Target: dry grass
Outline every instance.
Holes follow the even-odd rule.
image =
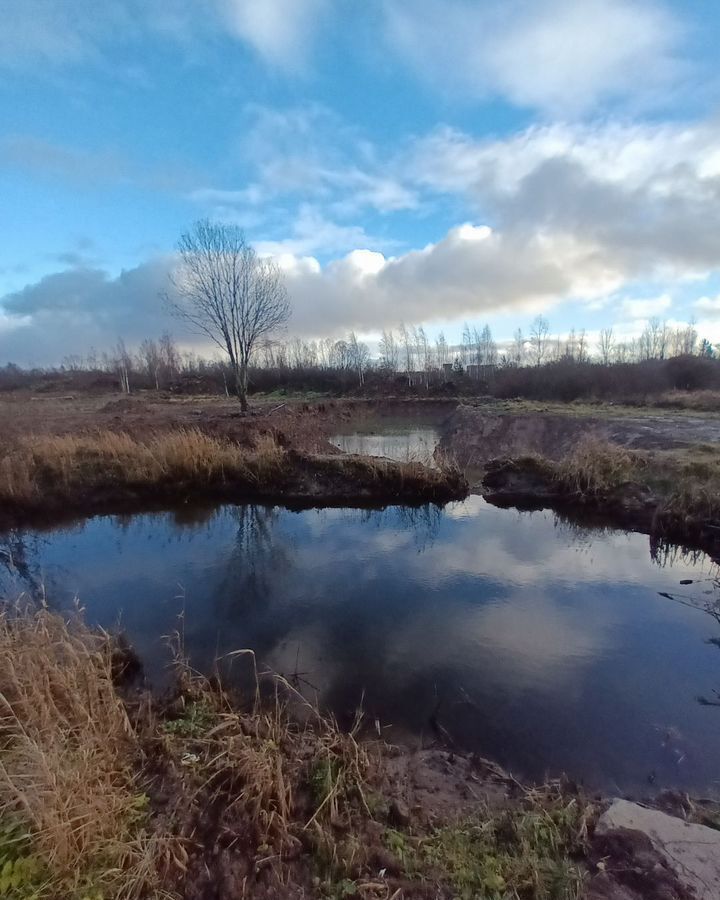
[[[664,523],[681,526],[685,523],[712,521],[720,517],[720,448],[716,445],[704,445],[682,450],[666,451],[634,451],[591,437],[582,440],[566,458],[558,463],[546,463],[551,469],[553,479],[569,492],[597,498],[613,495],[621,498],[631,485],[644,490],[658,504],[655,516],[658,524]]]
[[[41,498],[45,494],[88,490],[97,485],[144,487],[175,483],[209,484],[232,480],[257,484],[277,474],[282,465],[284,453],[271,436],[261,436],[254,448],[246,449],[191,428],[164,432],[140,441],[123,432],[102,431],[91,434],[25,437],[9,450],[0,462],[0,501],[20,502]]]
[[[91,632],[79,622],[68,623],[50,611],[5,608],[0,614],[0,820],[2,824],[0,852],[5,858],[8,895],[20,897],[135,897],[156,892],[159,842],[144,827],[147,799],[136,783],[133,766],[138,752],[137,738],[112,684],[111,642],[103,632]]]
[[[609,492],[638,477],[647,464],[642,456],[617,445],[590,436],[582,439],[567,457],[557,464],[556,477],[566,489],[587,495],[597,495]]]
[[[179,695],[165,711],[144,716],[141,736],[133,726],[112,684],[112,646],[106,635],[44,610],[11,609],[0,615],[0,858],[12,862],[8,871],[0,865],[0,895],[13,900],[102,900],[183,896],[189,900],[220,890],[226,896],[301,897],[400,897],[403,881],[378,876],[378,860],[393,852],[401,878],[438,886],[442,894],[576,898],[581,871],[569,858],[583,853],[588,809],[580,802],[556,793],[527,793],[521,805],[495,814],[481,807],[473,821],[389,827],[389,805],[376,791],[380,784],[385,744],[359,741],[360,714],[349,734],[307,700],[286,679],[269,673],[258,678],[254,654],[241,650],[230,656],[250,658],[258,686],[247,708],[238,707],[216,677],[210,680],[192,670],[180,652],[175,659]],[[149,799],[139,790],[139,772],[152,798],[152,816],[144,809]],[[260,691],[265,676],[274,691]]]
[[[699,412],[708,412],[715,413],[720,412],[720,391],[708,390],[685,391],[673,390],[662,394],[652,401],[653,406],[675,409],[689,410]]]
[[[201,785],[200,794],[213,796],[218,789],[231,800],[224,813],[230,819],[238,815],[249,824],[257,844],[286,849],[299,829],[312,829],[327,837],[327,828],[341,824],[348,828],[357,810],[368,812],[362,789],[370,766],[371,745],[360,744],[356,738],[362,717],[359,713],[352,731],[343,733],[332,716],[324,715],[283,677],[269,671],[258,676],[254,654],[248,650],[237,651],[229,657],[248,656],[252,661],[256,687],[250,708],[243,710],[236,698],[223,689],[218,675],[212,682],[192,669],[181,652],[181,641],[174,641],[176,676],[182,691],[183,713],[162,726],[172,756],[190,753],[195,765],[188,770],[190,780]],[[261,699],[261,683],[265,679],[272,687],[272,694]]]
[[[253,445],[247,447],[189,428],[162,432],[140,440],[124,432],[101,431],[88,434],[22,437],[0,457],[0,508],[7,512],[36,514],[92,510],[147,501],[179,502],[193,495],[222,497],[290,495],[304,497],[342,499],[360,497],[385,501],[392,498],[421,502],[454,499],[465,495],[468,486],[460,472],[452,468],[430,469],[418,463],[404,463],[356,456],[312,456],[285,451],[271,433],[257,435]]]

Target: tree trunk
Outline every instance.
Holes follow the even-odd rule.
[[[247,392],[247,369],[241,364],[235,367],[235,380],[236,392],[243,412],[248,411]]]

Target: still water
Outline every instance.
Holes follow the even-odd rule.
[[[6,595],[42,587],[55,605],[80,600],[90,620],[111,627],[119,621],[144,658],[149,678],[161,681],[166,658],[162,637],[183,623],[187,650],[196,666],[210,668],[216,656],[238,648],[255,648],[259,663],[285,673],[300,672],[306,689],[341,717],[350,716],[363,697],[367,713],[389,728],[388,737],[432,742],[438,721],[460,746],[488,755],[525,777],[565,772],[599,789],[640,792],[671,786],[714,792],[720,779],[720,708],[699,703],[698,697],[714,698],[720,678],[720,622],[697,607],[714,601],[713,567],[705,556],[651,560],[647,537],[613,531],[589,532],[558,522],[551,513],[524,513],[498,509],[473,496],[443,509],[311,510],[298,513],[281,508],[247,506],[118,517],[98,517],[50,532],[27,532],[0,539],[0,586]]]
[[[420,462],[426,465],[434,466],[433,454],[440,438],[439,428],[429,425],[419,425],[401,428],[390,422],[376,424],[364,431],[354,430],[348,433],[340,433],[330,437],[330,442],[346,453],[385,457],[402,462]]]

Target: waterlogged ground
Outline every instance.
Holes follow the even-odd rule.
[[[587,532],[559,523],[551,513],[524,513],[498,509],[473,496],[444,510],[290,510],[249,506],[94,519],[52,532],[7,535],[0,540],[0,581],[4,594],[43,590],[55,605],[81,600],[90,620],[110,627],[120,621],[145,659],[147,675],[160,682],[167,658],[162,637],[180,626],[193,663],[208,670],[217,656],[239,648],[254,647],[260,664],[299,677],[298,683],[345,719],[360,703],[392,736],[430,743],[442,728],[459,746],[479,751],[524,776],[566,773],[604,790],[642,792],[667,786],[712,793],[720,777],[720,708],[700,703],[720,687],[720,622],[698,607],[714,601],[713,569],[707,558],[672,555],[654,562],[645,536],[615,532]],[[239,673],[247,659],[234,662]]]

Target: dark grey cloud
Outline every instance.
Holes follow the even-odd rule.
[[[169,258],[157,258],[112,277],[102,269],[76,268],[48,275],[38,281],[0,299],[0,364],[7,361],[37,365],[58,363],[65,355],[86,354],[92,347],[102,350],[109,348],[119,337],[134,345],[146,337],[158,335],[172,324],[160,296],[168,287]]]

